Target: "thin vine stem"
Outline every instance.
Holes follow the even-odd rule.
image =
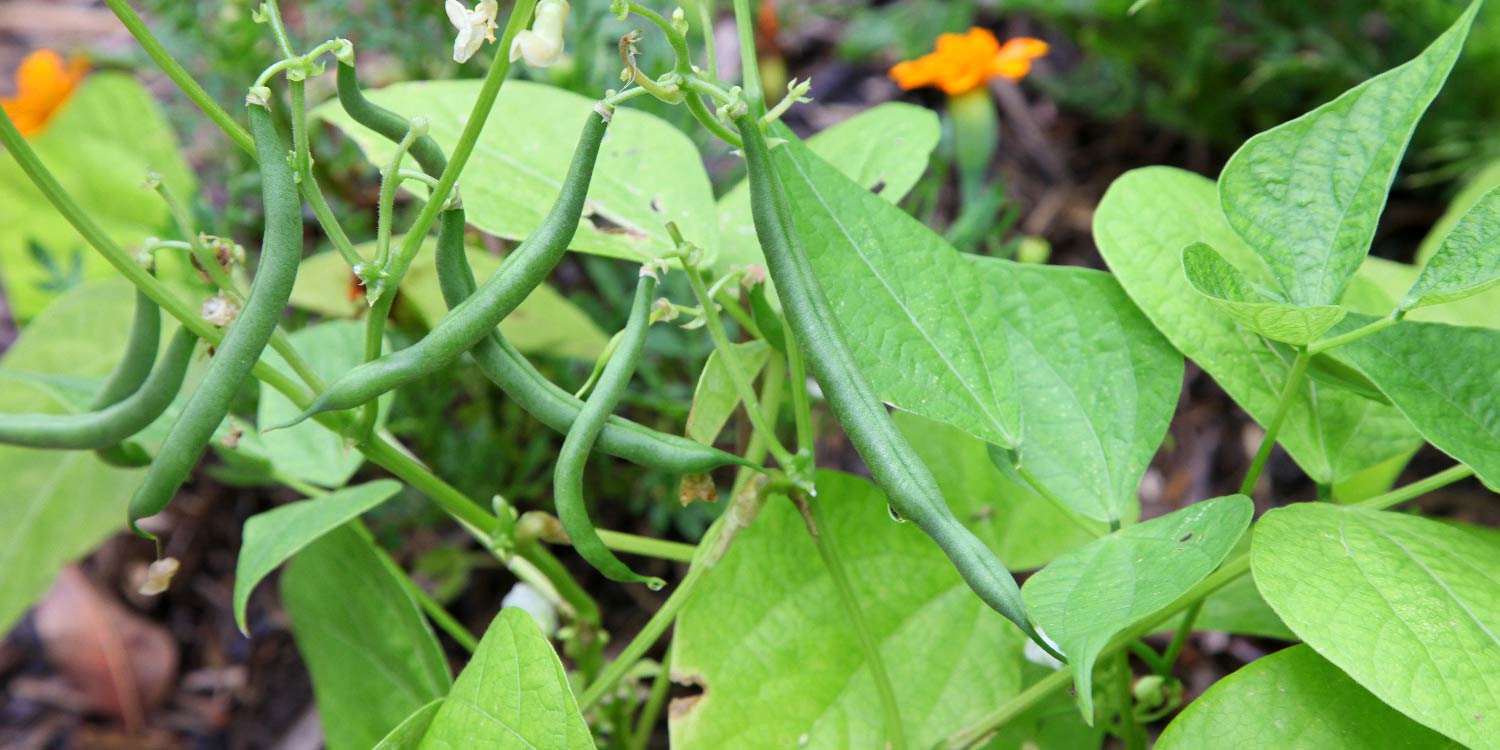
[[[1386,329],[1400,322],[1403,317],[1399,314],[1391,315],[1344,334],[1314,342],[1308,346],[1308,353],[1314,355],[1357,341]]]
[[[1296,394],[1303,385],[1312,356],[1304,349],[1299,352],[1293,362],[1278,400],[1277,410],[1266,426],[1264,436],[1239,489],[1239,494],[1250,495],[1253,491],[1275,444],[1280,430],[1288,415]]]
[[[880,651],[880,645],[874,636],[864,615],[836,541],[830,533],[831,527],[823,510],[823,501],[806,502],[811,512],[816,528],[809,528],[810,535],[824,565],[828,572],[857,636],[882,709],[886,739],[885,747],[891,750],[904,750],[907,746],[899,702]]]
[[[653,679],[652,685],[645,704],[641,711],[627,746],[628,750],[647,750],[659,715],[668,695],[671,682],[669,665],[671,661],[672,646],[669,644],[664,653],[660,669]]]
[[[743,87],[746,99],[754,113],[758,116],[765,111],[764,95],[761,82],[754,27],[754,14],[749,0],[734,0],[733,6],[739,40]]]

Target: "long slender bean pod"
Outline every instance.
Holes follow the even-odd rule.
[[[632,304],[630,315],[617,347],[564,441],[559,453],[554,476],[554,496],[557,513],[574,547],[582,557],[611,580],[628,583],[645,583],[655,591],[665,585],[662,580],[634,573],[605,546],[589,518],[583,492],[584,470],[590,453],[610,414],[618,404],[633,374],[644,347],[657,280],[651,269],[643,267]]]
[[[497,329],[470,352],[481,372],[528,413],[555,431],[565,434],[570,431],[585,403],[545,378]],[[703,473],[725,465],[755,466],[745,459],[683,437],[658,431],[616,415],[610,415],[595,444],[598,450],[649,468],[680,475]],[[439,229],[435,259],[442,294],[451,309],[475,291],[475,280],[465,252],[463,239],[464,217],[461,208],[443,213]]]
[[[510,314],[547,276],[564,255],[580,221],[595,162],[609,121],[599,108],[588,116],[559,196],[542,224],[507,258],[506,263],[468,298],[448,313],[424,338],[411,346],[351,369],[324,391],[304,413],[280,427],[291,426],[319,413],[358,407],[399,386],[443,368],[488,335],[500,321]]]
[[[391,142],[398,142],[404,137],[410,126],[410,120],[368,100],[359,85],[355,66],[341,60],[337,67],[337,95],[342,108],[357,123],[374,131]],[[425,135],[413,141],[409,152],[426,173],[435,178],[441,176],[447,166],[447,159],[441,148],[430,135]]]
[[[913,522],[938,544],[970,587],[985,602],[1045,648],[1052,650],[1030,625],[1016,580],[996,556],[951,513],[932,474],[895,426],[877,392],[859,368],[847,342],[838,328],[830,304],[818,283],[791,220],[791,208],[773,164],[767,142],[755,118],[747,115],[734,120],[743,140],[751,195],[753,220],[772,278],[777,286],[791,331],[805,354],[833,412],[891,504],[903,517]]]
[[[123,355],[98,393],[89,405],[90,411],[106,408],[123,400],[140,389],[153,371],[160,343],[161,329],[160,309],[157,304],[138,289],[135,293],[135,306],[132,324]]]
[[[258,268],[243,309],[220,343],[200,384],[173,425],[145,479],[132,498],[129,510],[130,525],[142,535],[135,522],[162,510],[190,474],[214,432],[228,412],[232,397],[249,375],[276,328],[291,293],[302,251],[303,228],[297,188],[287,156],[287,149],[276,130],[266,107],[253,103],[247,107],[262,178],[265,230]]]
[[[197,340],[192,331],[182,328],[175,335],[162,361],[133,393],[104,407],[78,414],[0,414],[0,443],[47,449],[82,450],[106,449],[141,431],[164,413],[180,389]]]

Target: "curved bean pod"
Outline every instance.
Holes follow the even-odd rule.
[[[497,329],[470,351],[481,372],[528,413],[559,433],[568,433],[585,403],[545,378]],[[658,431],[616,415],[610,415],[594,447],[606,453],[652,469],[679,475],[703,473],[725,465],[755,466],[740,457],[680,436]],[[464,219],[462,210],[451,210],[441,215],[435,260],[442,294],[451,309],[474,292],[475,281],[465,253],[463,238]]]
[[[582,557],[611,580],[626,583],[645,583],[655,591],[665,585],[661,579],[635,574],[605,546],[589,518],[583,492],[583,473],[590,453],[610,414],[618,404],[632,376],[644,346],[657,278],[643,268],[632,304],[629,320],[618,341],[617,346],[564,441],[559,453],[554,476],[554,495],[557,514],[574,547]]]
[[[298,191],[287,157],[287,149],[276,130],[269,111],[262,105],[247,106],[262,179],[265,228],[259,263],[245,305],[217,348],[201,383],[172,427],[143,482],[131,499],[128,519],[133,530],[147,537],[135,524],[139,519],[158,513],[168,504],[179,487],[185,482],[228,410],[233,396],[248,377],[275,330],[290,295],[302,253],[303,228]]]
[[[932,474],[891,420],[883,401],[858,366],[837,324],[832,309],[813,272],[792,222],[790,204],[775,170],[764,134],[753,117],[743,115],[734,121],[743,138],[754,224],[788,322],[834,414],[893,508],[928,534],[946,554],[966,582],[985,603],[1010,620],[1037,643],[1052,652],[1030,623],[1015,578],[989,549],[951,513]]]
[[[134,317],[125,349],[121,359],[88,407],[90,411],[100,410],[123,400],[140,389],[152,372],[156,361],[161,334],[160,309],[157,304],[137,288],[135,292]]]
[[[579,223],[597,155],[609,121],[596,109],[586,121],[561,191],[548,216],[476,292],[448,313],[423,339],[408,347],[353,368],[338,379],[301,414],[277,428],[290,426],[322,412],[350,409],[362,405],[399,386],[439,370],[481,341],[540,284],[563,257]]]
[[[368,100],[360,88],[355,67],[345,62],[339,62],[337,68],[337,95],[342,108],[359,124],[394,142],[402,141],[410,127],[410,120]],[[432,137],[424,135],[413,142],[410,148],[410,153],[429,176],[436,178],[441,176],[447,165],[447,159],[441,148]]]
[[[197,340],[185,326],[177,331],[162,361],[133,393],[102,408],[79,414],[0,414],[0,443],[47,449],[82,450],[100,450],[110,448],[147,427],[167,409],[180,389]]]

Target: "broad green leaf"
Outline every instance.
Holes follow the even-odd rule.
[[[439,699],[425,705],[413,713],[387,734],[372,750],[417,750],[422,740],[444,701]]]
[[[1128,515],[1136,502],[1139,479],[1164,436],[1181,384],[1182,360],[1129,302],[1109,275],[1079,268],[1029,265],[959,253],[919,221],[854,183],[794,139],[772,153],[795,211],[793,218],[817,276],[859,364],[883,398],[897,407],[958,427],[983,440],[1012,450],[1022,468],[1046,491],[1088,518],[1107,521]]]
[[[958,429],[911,413],[898,411],[891,416],[917,453],[931,469],[946,500],[957,517],[990,546],[1009,568],[1023,570],[1041,567],[1062,553],[1084,545],[1106,531],[1104,523],[1077,520],[1027,487],[1010,479],[991,462],[986,443]],[[1094,527],[1092,534],[1085,526]]]
[[[1342,319],[1347,311],[1336,305],[1296,306],[1279,299],[1274,291],[1262,288],[1252,282],[1207,244],[1196,242],[1183,249],[1183,268],[1189,283],[1199,292],[1217,304],[1237,322],[1271,339],[1299,346],[1311,343]]]
[[[941,136],[940,120],[932,110],[904,103],[888,102],[866,110],[809,138],[806,143],[812,151],[862,187],[873,191],[891,203],[898,203],[911,189],[926,169]],[[723,248],[719,256],[719,267],[726,269],[732,265],[765,264],[752,221],[748,183],[741,180],[718,201],[718,221]]]
[[[1262,598],[1252,579],[1246,575],[1233,580],[1206,599],[1194,622],[1194,631],[1211,631],[1296,641],[1296,637]],[[1178,617],[1164,623],[1158,632],[1170,634],[1176,631],[1182,618]]]
[[[1215,683],[1208,691],[1188,705],[1169,725],[1156,744],[1157,750],[1204,750],[1208,748],[1231,748],[1244,750],[1463,750],[1460,746],[1392,710],[1307,646],[1298,645],[1258,659]]]
[[[241,631],[248,634],[245,611],[249,597],[255,586],[274,569],[316,540],[382,503],[400,492],[402,485],[394,480],[377,480],[316,498],[290,503],[253,516],[245,522],[235,576],[233,599],[233,608],[236,621]]]
[[[1113,183],[1095,214],[1094,233],[1102,256],[1127,294],[1175,347],[1205,370],[1255,419],[1265,425],[1276,411],[1291,360],[1191,288],[1181,270],[1181,249],[1193,242],[1206,242],[1255,282],[1271,282],[1261,262],[1227,226],[1216,203],[1214,183],[1198,175],[1172,168],[1155,167],[1131,171]],[[1312,479],[1325,483],[1337,482],[1419,445],[1421,440],[1397,409],[1337,388],[1312,382],[1298,394],[1277,440]]]
[[[1493,728],[1500,713],[1500,637],[1500,542],[1419,516],[1319,503],[1302,503],[1268,512],[1257,525],[1252,548],[1252,571],[1261,593],[1297,636],[1381,700],[1415,720],[1475,750],[1500,749],[1500,733]]]
[[[1248,496],[1234,495],[1201,502],[1158,518],[1131,526],[1061,556],[1025,582],[1022,591],[1029,612],[1040,628],[1067,654],[1084,717],[1093,717],[1092,672],[1097,655],[1117,633],[1171,603],[1214,570],[1240,539],[1255,510]]]
[[[1478,203],[1481,198],[1500,185],[1500,162],[1495,162],[1480,170],[1456,193],[1444,213],[1432,227],[1419,246],[1416,258],[1417,264],[1425,264],[1435,253],[1460,220]]]
[[[280,473],[324,487],[338,487],[347,482],[364,462],[363,454],[347,447],[343,437],[313,422],[305,422],[291,427],[264,434],[261,441],[268,459]],[[291,343],[313,370],[328,383],[364,361],[364,324],[353,321],[330,321],[296,331],[290,335]],[[284,423],[302,412],[285,395],[264,384],[260,384],[257,420],[262,427]],[[294,373],[275,350],[267,349],[262,358],[272,366],[290,375]],[[380,398],[376,429],[382,426],[394,394],[386,394]]]
[[[674,221],[688,240],[706,249],[708,263],[719,244],[711,187],[698,152],[687,136],[663,120],[629,107],[618,109],[601,148],[589,192],[586,213],[570,246],[575,251],[643,261],[667,255],[674,247],[664,225]],[[481,230],[506,239],[522,239],[540,224],[558,194],[578,137],[597,100],[545,85],[512,79],[502,90],[459,183],[468,221]],[[479,79],[404,83],[366,92],[372,101],[407,116],[422,115],[430,121],[430,134],[451,154],[481,86]],[[313,114],[337,126],[357,142],[373,164],[387,163],[395,145],[350,120],[335,101],[317,108]]]
[[[1478,294],[1500,283],[1500,187],[1483,195],[1468,212],[1463,215],[1427,262],[1414,285],[1402,301],[1401,309],[1406,310],[1449,302]]]
[[[740,405],[740,399],[731,381],[723,360],[716,351],[709,355],[696,387],[686,425],[686,436],[706,445],[712,445],[734,411]],[[756,340],[733,345],[736,357],[740,361],[747,376],[753,380],[765,366],[770,356],[770,347],[763,341]]]
[[[326,534],[296,555],[281,577],[280,587],[297,645],[311,675],[317,706],[329,750],[368,750],[415,711],[447,694],[452,681],[441,649],[419,608],[382,562],[372,543],[348,525]]]
[[[1342,304],[1352,311],[1378,317],[1390,315],[1416,280],[1421,269],[1412,265],[1373,256],[1367,259],[1352,282]],[[1438,322],[1456,325],[1500,328],[1500,289],[1490,289],[1471,297],[1465,297],[1440,305],[1415,308],[1407,313],[1404,321]]]
[[[1230,158],[1219,179],[1219,201],[1230,226],[1265,262],[1289,302],[1305,306],[1335,305],[1368,252],[1380,215],[1406,147],[1423,113],[1441,88],[1461,50],[1481,0],[1475,0],[1461,18],[1417,58],[1365,82],[1303,116],[1251,138]]]
[[[542,750],[595,750],[592,735],[579,710],[561,662],[533,618],[520,608],[504,608],[490,625],[478,648],[434,718],[420,746],[421,750]]]
[[[1415,449],[1409,453],[1397,455],[1386,461],[1371,467],[1343,481],[1333,485],[1332,492],[1335,501],[1343,503],[1352,503],[1371,498],[1391,490],[1394,485],[1417,451]]]
[[[1439,323],[1404,322],[1334,350],[1336,355],[1349,361],[1381,389],[1430,443],[1474,469],[1480,479],[1492,488],[1500,488],[1500,367],[1500,329],[1451,326]],[[1363,316],[1355,316],[1335,331],[1352,330],[1372,320]]]
[[[682,750],[762,750],[766,748],[835,749],[881,747],[884,716],[859,642],[853,637],[849,617],[797,510],[785,499],[773,498],[753,525],[742,533],[718,565],[709,570],[677,619],[672,654],[673,679],[703,688],[701,696],[678,701],[671,714],[672,747]],[[940,551],[915,526],[892,521],[882,494],[865,479],[823,471],[817,476],[818,502],[827,503],[820,532],[834,538],[851,576],[856,596],[892,680],[909,748],[927,747],[985,714],[1021,690],[1023,638],[1016,629],[975,598]]]
[[[114,468],[101,462],[92,452],[36,450],[0,445],[0,476],[5,477],[0,503],[0,571],[0,632],[7,632],[16,619],[42,595],[63,565],[85,554],[123,526],[125,507],[143,471]],[[0,409],[9,412],[69,412],[84,405],[123,351],[134,296],[129,285],[115,279],[89,283],[63,295],[33,321],[0,360]],[[9,376],[17,373],[88,377],[90,384],[82,401],[73,403],[44,382],[26,382]]]
[[[534,289],[509,316],[499,324],[499,330],[521,352],[592,361],[601,354],[608,337],[589,316],[548,284],[544,283]],[[362,290],[350,286],[354,277],[341,257],[332,252],[319,254],[303,260],[291,300],[292,305],[329,317],[348,318],[358,317],[368,310]],[[433,241],[428,241],[410,267],[401,287],[400,303],[411,305],[420,320],[431,328],[448,312],[436,276]],[[476,278],[482,281],[500,267],[501,259],[473,246],[466,249]]]
[[[192,173],[181,156],[172,131],[149,92],[131,77],[115,73],[99,73],[89,76],[70,99],[30,144],[77,203],[111,238],[130,250],[152,235],[170,236],[169,212],[161,199],[142,185],[149,171],[155,170],[180,200],[189,200],[196,189]],[[11,313],[21,322],[33,317],[59,292],[78,281],[111,276],[116,272],[91,248],[31,184],[13,158],[0,157],[0,236],[0,277]],[[47,252],[54,266],[52,270],[32,256],[29,246],[34,242]],[[72,277],[75,265],[82,278]]]

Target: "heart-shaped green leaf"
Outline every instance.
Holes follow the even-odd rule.
[[[245,611],[249,597],[255,586],[274,569],[320,537],[389,499],[401,491],[401,483],[390,480],[377,480],[316,498],[287,504],[251,517],[244,524],[241,547],[236,569],[233,596],[233,612],[241,631],[248,634]]]
[[[1382,209],[1409,140],[1424,112],[1442,87],[1465,42],[1481,0],[1474,1],[1463,15],[1417,58],[1365,82],[1303,116],[1251,138],[1228,161],[1219,180],[1219,199],[1229,224],[1265,262],[1288,301],[1299,306],[1336,305],[1368,251]]]
[[[1164,731],[1156,746],[1157,750],[1204,750],[1208,748],[1233,748],[1241,750],[1460,750],[1463,748],[1391,709],[1308,647],[1299,645],[1256,660],[1221,680],[1181,712]]]
[[[858,362],[883,399],[901,408],[956,426],[985,441],[1012,449],[1023,475],[1086,517],[1105,521],[1123,518],[1134,505],[1140,478],[1163,437],[1181,386],[1181,360],[1106,275],[1080,268],[1029,265],[959,253],[923,224],[845,177],[793,138],[773,152],[808,257]]]
[[[421,750],[542,750],[596,750],[592,735],[579,710],[566,674],[551,645],[530,615],[520,608],[504,608],[492,622],[471,659],[433,719],[420,745]]]
[[[441,699],[427,704],[410,715],[380,741],[372,750],[417,750],[422,740],[443,702]]]
[[[1113,183],[1095,214],[1094,231],[1100,252],[1123,288],[1157,328],[1190,359],[1207,371],[1243,409],[1264,425],[1277,412],[1291,357],[1268,344],[1261,336],[1239,324],[1188,284],[1181,267],[1181,249],[1194,242],[1204,241],[1254,281],[1268,285],[1272,280],[1262,261],[1230,230],[1217,206],[1214,183],[1198,175],[1172,168],[1156,167],[1131,171]],[[1392,457],[1407,453],[1421,442],[1417,434],[1397,409],[1346,391],[1314,382],[1298,393],[1277,439],[1309,476],[1322,483],[1339,482]]]
[[[1471,467],[1490,488],[1500,488],[1500,367],[1500,329],[1451,326],[1440,323],[1405,322],[1333,350],[1335,355],[1348,360],[1383,391],[1430,443]],[[1336,330],[1352,330],[1372,320],[1363,316],[1353,316]]]
[[[676,621],[672,677],[702,689],[701,695],[676,702],[671,713],[672,747],[726,750],[875,748],[882,746],[884,718],[867,663],[835,585],[810,538],[803,519],[790,502],[776,496],[704,579]],[[1023,636],[973,595],[946,558],[915,526],[892,521],[883,495],[865,479],[823,471],[817,477],[820,532],[834,538],[851,576],[854,592],[892,682],[909,748],[928,747],[1020,692]]]
[[[1317,339],[1344,317],[1346,310],[1336,305],[1305,306],[1291,305],[1281,300],[1271,291],[1258,287],[1207,244],[1195,241],[1183,250],[1183,268],[1188,281],[1194,288],[1224,309],[1235,321],[1273,340],[1303,346]]]
[[[691,407],[686,424],[686,436],[706,445],[713,445],[731,415],[740,403],[740,398],[730,379],[729,373],[717,350],[708,356],[695,389]],[[754,340],[733,345],[733,349],[747,376],[754,380],[769,360],[770,348],[764,341]]]
[[[413,713],[447,694],[452,681],[443,652],[417,605],[383,563],[374,544],[348,525],[327,533],[299,553],[283,573],[280,588],[298,648],[311,674],[316,703],[329,750],[368,750]]]
[[[1255,510],[1248,496],[1234,495],[1201,502],[1161,517],[1126,528],[1063,555],[1026,581],[1022,591],[1029,612],[1043,632],[1068,656],[1081,707],[1086,718],[1093,715],[1092,672],[1098,654],[1117,633],[1170,604],[1214,570],[1240,539]]]
[[[575,251],[642,261],[666,255],[675,248],[665,229],[667,221],[675,222],[686,239],[705,249],[708,263],[719,246],[712,190],[697,149],[686,135],[660,118],[622,106],[612,121],[600,151],[590,188],[585,216],[569,248]],[[485,232],[507,239],[522,239],[540,224],[559,192],[578,136],[596,100],[547,85],[512,79],[503,87],[459,184],[468,221]],[[370,100],[403,115],[427,117],[430,135],[451,154],[482,84],[478,79],[402,83],[366,92]],[[394,152],[394,144],[353,122],[334,101],[312,113],[343,130],[358,143],[372,163],[385,164]]]
[[[1500,749],[1500,734],[1493,729],[1500,712],[1500,594],[1495,571],[1500,570],[1500,541],[1417,516],[1320,503],[1303,503],[1271,511],[1256,525],[1252,548],[1252,572],[1265,599],[1300,638],[1386,704],[1474,750]]]

